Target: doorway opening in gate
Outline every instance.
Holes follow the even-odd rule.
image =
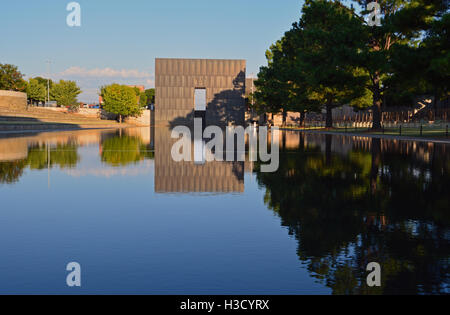
[[[206,96],[206,88],[195,88],[194,99],[194,117],[197,118],[201,118],[202,120],[202,129],[206,128],[205,127],[206,121],[206,109],[207,105]]]

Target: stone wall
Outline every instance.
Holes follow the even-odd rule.
[[[10,110],[26,110],[27,106],[27,95],[26,93],[10,91],[0,90],[0,107],[9,109]]]
[[[79,108],[78,112],[76,113],[89,117],[96,118],[100,118],[101,116],[101,111],[100,109],[90,108]]]
[[[128,123],[137,125],[142,126],[150,126],[151,124],[151,111],[149,110],[143,110],[142,115],[139,117],[129,117],[125,119],[125,122]]]
[[[119,117],[116,114],[109,113],[102,109],[88,108],[79,108],[77,114],[82,115],[86,117],[107,120],[115,120]],[[140,126],[151,126],[151,110],[143,110],[142,116],[138,117],[130,117],[126,118],[124,122]],[[52,111],[57,112],[68,112],[67,108],[59,108],[43,107],[39,109]]]
[[[78,112],[78,114],[80,114],[89,117],[94,117],[109,120],[113,120],[117,119],[117,115],[109,113],[104,110],[100,109],[84,108],[80,108]],[[150,119],[151,115],[151,111],[146,109],[144,109],[140,117],[130,117],[126,118],[124,122],[126,123],[133,124],[141,126],[150,126],[151,123]]]

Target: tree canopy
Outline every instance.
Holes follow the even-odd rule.
[[[155,90],[154,88],[150,88],[150,89],[145,90],[145,93],[147,97],[147,105],[152,104],[156,103],[155,102]]]
[[[26,88],[26,82],[23,78],[23,74],[18,70],[18,67],[10,64],[0,64],[0,90],[5,90],[25,92]]]
[[[101,95],[104,101],[103,109],[111,113],[115,114],[119,116],[119,122],[122,122],[123,117],[134,116],[139,116],[142,111],[142,107],[138,103],[138,102],[134,88],[124,85],[117,84],[113,84],[101,88]]]
[[[46,98],[46,87],[45,85],[41,83],[36,79],[31,78],[28,82],[26,91],[28,99],[29,99],[33,101],[44,102]]]
[[[70,81],[60,80],[59,82],[54,84],[50,91],[51,98],[56,101],[59,106],[68,107],[73,110],[78,109],[79,105],[77,98],[81,91],[80,89],[74,81]]]
[[[253,94],[257,101],[253,107],[259,112],[275,113],[288,111],[307,112],[318,112],[326,108],[327,116],[327,128],[332,126],[331,108],[348,104],[359,109],[371,107],[373,115],[373,129],[380,129],[383,106],[413,104],[413,96],[422,93],[436,95],[435,99],[448,97],[449,71],[449,42],[448,33],[449,23],[448,2],[436,0],[383,0],[377,1],[381,8],[379,26],[368,22],[371,12],[365,9],[370,1],[366,0],[351,1],[349,6],[339,1],[321,0],[306,0],[302,10],[302,14],[299,21],[293,24],[292,28],[266,52],[267,66],[261,67],[256,83],[257,91]],[[357,10],[351,2],[356,3]]]
[[[363,30],[359,19],[354,15],[354,11],[336,2],[322,1],[308,1],[302,9],[302,16],[299,22],[294,23],[292,27],[266,54],[268,61],[268,67],[262,67],[255,84],[260,89],[255,93],[258,108],[269,112],[288,111],[295,111],[299,112],[312,111],[319,112],[324,104],[327,112],[327,127],[332,127],[332,120],[331,111],[333,107],[349,104],[362,108],[369,105],[367,101],[368,91],[365,86],[369,76],[358,66],[359,52],[363,43]]]

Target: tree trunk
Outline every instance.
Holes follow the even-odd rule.
[[[282,126],[284,127],[286,126],[287,114],[287,113],[284,109],[282,112]]]
[[[331,165],[332,159],[332,135],[330,134],[326,134],[328,135],[325,135],[326,144],[325,147],[325,155],[326,165],[329,166]]]
[[[330,98],[327,100],[326,109],[326,128],[332,128],[333,126],[332,109],[332,98]]]
[[[119,115],[119,122],[121,125],[122,121],[122,115]]]
[[[304,149],[305,145],[305,135],[304,133],[300,133],[299,136],[299,149],[302,150]]]
[[[436,121],[437,105],[437,94],[435,91],[434,95],[433,106],[433,115],[432,117],[433,121]]]
[[[376,74],[375,77],[373,87],[373,107],[372,105],[373,121],[372,130],[378,130],[382,129],[381,123],[382,117],[382,108],[381,110],[382,101],[380,85],[380,79],[378,74]]]

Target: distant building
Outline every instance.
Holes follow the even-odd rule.
[[[140,92],[144,92],[145,90],[145,86],[143,85],[128,85],[129,87],[134,88],[138,88]]]
[[[246,78],[246,84],[245,97],[247,98],[256,91],[256,88],[254,84],[255,78]]]

